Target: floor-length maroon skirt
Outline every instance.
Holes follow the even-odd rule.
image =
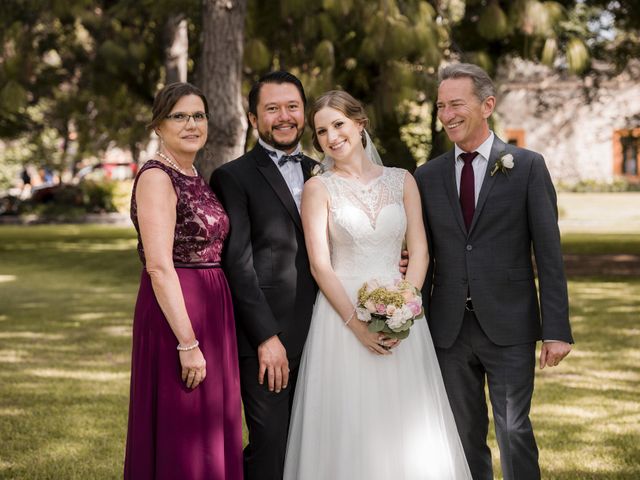
[[[242,438],[240,389],[236,340],[231,297],[223,271],[218,268],[176,268],[190,320],[206,361],[206,379],[195,389],[188,389],[182,381],[176,339],[156,300],[148,273],[143,269],[134,318],[129,420],[124,472],[124,478],[134,480],[158,479],[231,480],[242,479]]]

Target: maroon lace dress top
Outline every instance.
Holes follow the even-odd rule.
[[[178,199],[176,207],[176,223],[174,235],[173,258],[175,264],[197,264],[220,263],[224,240],[229,232],[229,219],[220,202],[210,188],[200,176],[187,176],[168,166],[156,160],[150,160],[144,164],[139,173],[134,184],[131,202],[131,218],[138,233],[138,252],[142,263],[146,265],[144,248],[141,240],[137,214],[137,208],[135,192],[138,178],[141,173],[150,168],[159,168],[170,176]]]

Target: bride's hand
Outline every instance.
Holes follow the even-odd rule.
[[[351,329],[361,343],[373,353],[381,355],[389,355],[393,353],[387,349],[391,346],[391,340],[384,340],[384,337],[380,334],[376,332],[370,332],[366,324],[354,318],[347,326]]]
[[[389,349],[392,349],[396,347],[400,344],[401,340],[396,338],[389,338],[383,335],[382,334],[381,340],[385,341],[384,342],[384,346]]]

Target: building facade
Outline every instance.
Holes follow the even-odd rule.
[[[611,74],[605,66],[584,78],[559,74],[546,67],[515,59],[498,73],[498,103],[496,111],[496,131],[511,143],[540,152],[544,155],[554,181],[570,185],[582,181],[610,183],[621,178],[635,184],[640,182],[640,61],[632,61],[623,72],[615,75]]]

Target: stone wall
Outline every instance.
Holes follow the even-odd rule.
[[[545,67],[515,59],[497,75],[498,103],[495,116],[497,133],[504,137],[506,129],[524,130],[524,147],[536,151],[544,155],[554,180],[569,183],[585,180],[609,182],[615,178],[614,169],[613,134],[614,130],[640,128],[640,61],[632,62],[625,71],[617,75],[610,75],[605,68],[584,78],[564,76]]]

